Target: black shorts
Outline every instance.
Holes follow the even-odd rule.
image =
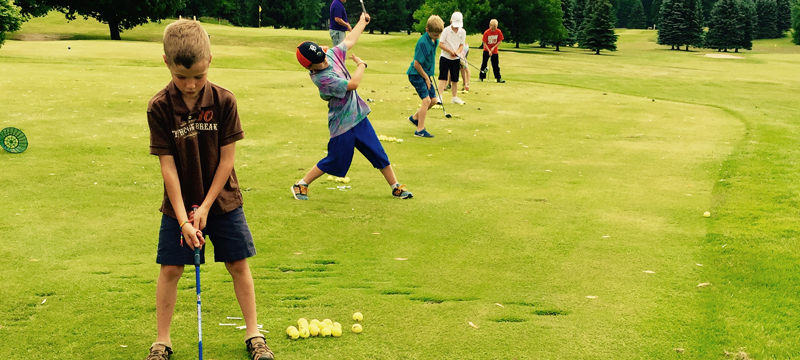
[[[219,262],[233,262],[254,256],[256,252],[252,236],[244,215],[243,209],[240,207],[225,214],[208,216],[206,227],[202,231],[213,245],[214,253],[214,261]],[[180,237],[181,233],[177,219],[162,214],[156,263],[163,265],[194,265],[194,251],[186,244],[181,245]],[[208,243],[201,250],[201,263],[205,263],[205,253]]]
[[[439,67],[440,69],[439,80],[448,80],[448,72],[449,74],[449,80],[452,82],[459,82],[460,66],[460,60],[457,59],[453,60],[448,59],[444,57],[440,57]]]

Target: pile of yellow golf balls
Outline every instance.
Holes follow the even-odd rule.
[[[328,181],[334,181],[338,183],[349,183],[351,179],[348,177],[335,177],[331,175],[328,175],[326,179]]]
[[[314,337],[340,337],[342,334],[342,325],[338,322],[334,322],[330,319],[325,319],[321,321],[314,319],[309,322],[306,318],[301,318],[297,320],[297,327],[293,326],[289,326],[286,331],[287,336],[294,340],[294,339]],[[357,323],[352,326],[351,331],[357,334],[363,332],[363,326]],[[353,313],[353,320],[358,321],[363,321],[363,315],[359,312]]]

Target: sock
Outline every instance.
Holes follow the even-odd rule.
[[[392,189],[395,189],[401,185],[398,183],[394,183],[396,184],[391,185]]]
[[[308,184],[302,179],[301,179],[295,184],[307,186]]]

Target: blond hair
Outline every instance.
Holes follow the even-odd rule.
[[[442,19],[437,15],[431,15],[427,21],[426,28],[426,32],[434,34],[441,34],[444,28],[444,23]]]
[[[164,32],[163,40],[164,54],[165,52],[167,62],[171,65],[181,65],[188,69],[201,60],[209,60],[211,56],[210,47],[210,40],[208,35],[198,21],[181,19],[167,26]]]
[[[490,29],[495,30],[496,30],[498,26],[498,22],[497,19],[491,19],[489,23],[489,25]]]

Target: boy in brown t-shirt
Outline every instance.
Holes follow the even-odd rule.
[[[256,251],[242,208],[243,201],[234,169],[235,142],[245,137],[238,116],[235,97],[231,92],[206,80],[211,58],[209,37],[198,21],[180,20],[166,27],[164,34],[164,60],[172,74],[172,81],[150,100],[147,113],[150,132],[150,153],[159,157],[165,190],[161,208],[162,216],[156,262],[161,265],[156,291],[158,332],[156,341],[151,347],[147,360],[168,360],[172,352],[170,327],[177,296],[177,284],[183,273],[184,264],[194,264],[194,248],[201,247],[201,262],[204,262],[204,234],[208,235],[214,246],[214,260],[224,262],[233,279],[235,293],[247,327],[245,342],[253,360],[273,359],[273,354],[258,329],[254,285],[246,258],[254,256]]]

